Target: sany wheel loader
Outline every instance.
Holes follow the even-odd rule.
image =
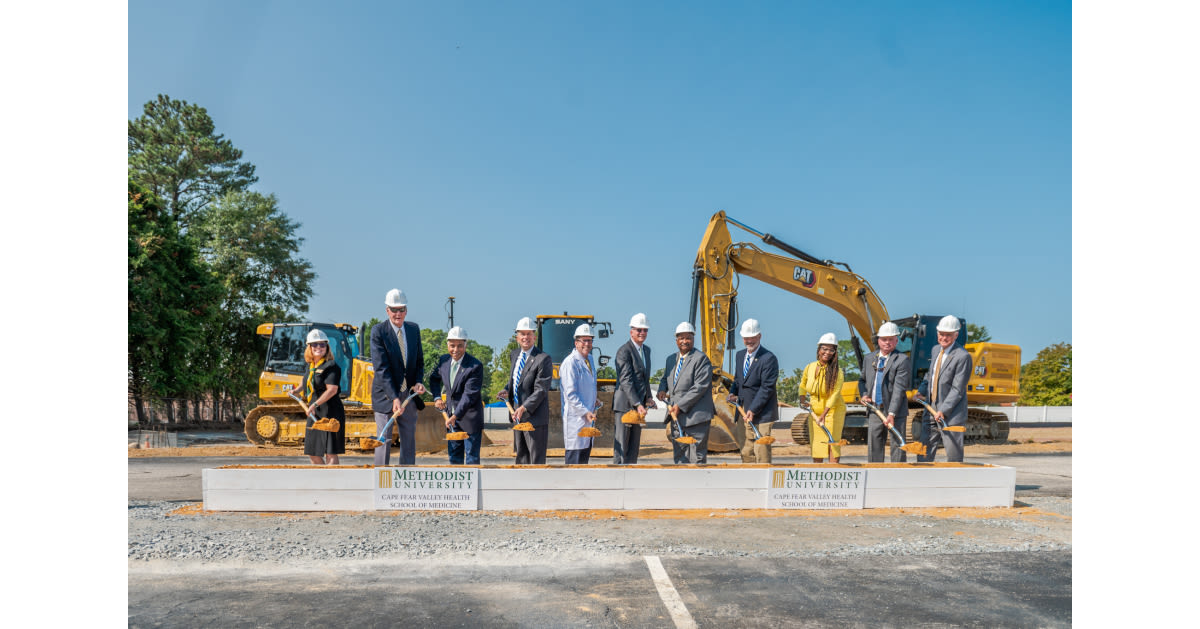
[[[693,269],[693,287],[689,320],[697,327],[698,347],[707,354],[714,368],[713,397],[718,412],[710,430],[709,449],[717,452],[738,450],[744,440],[744,431],[734,429],[733,408],[725,399],[734,376],[723,369],[726,353],[731,364],[736,350],[738,324],[737,297],[738,278],[745,275],[836,310],[849,324],[851,343],[861,372],[864,354],[875,349],[875,333],[883,322],[891,320],[901,329],[897,350],[907,354],[914,364],[909,389],[911,434],[916,439],[919,435],[918,407],[911,397],[931,366],[931,351],[936,345],[935,323],[942,317],[922,314],[894,320],[868,281],[855,273],[846,264],[816,258],[768,234],[761,233],[729,217],[722,211],[712,216],[698,250]],[[973,343],[964,346],[973,358],[974,371],[969,384],[968,403],[974,405],[1014,402],[1019,396],[1020,347],[1012,345]],[[1009,433],[1009,423],[1006,415],[974,407],[969,409],[965,436],[968,443],[1004,443]],[[858,402],[857,381],[845,383],[842,393],[848,405],[844,436],[866,440],[867,409]],[[790,255],[767,252],[750,242],[733,242],[728,226],[732,224]],[[808,444],[807,415],[799,414],[792,422],[792,435],[797,444]],[[964,337],[966,329],[965,321],[960,318]]]

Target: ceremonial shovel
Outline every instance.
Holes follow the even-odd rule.
[[[935,425],[940,431],[959,432],[965,432],[965,426],[949,426],[945,424],[945,422],[937,418],[937,411],[929,404],[922,400],[915,400],[926,408],[932,418],[934,419]]]
[[[849,441],[845,439],[834,440],[831,433],[825,425],[816,421],[814,416],[814,423],[824,431],[827,437],[828,443],[832,445],[842,446],[849,445]],[[811,407],[801,403],[801,407],[808,409],[811,413],[812,411]]]
[[[418,395],[414,392],[404,399],[400,407],[388,420],[379,434],[378,438],[360,438],[359,446],[361,450],[371,450],[383,446],[385,438],[390,438],[390,431],[394,422],[403,412],[409,401]]]
[[[594,427],[594,420],[591,425],[583,427],[578,431],[577,436],[582,437],[589,437],[589,438],[602,436],[600,431]],[[597,412],[604,404],[598,400],[593,413]]]
[[[756,437],[755,443],[761,445],[769,445],[775,442],[776,439],[772,436],[763,437],[754,423],[747,421],[747,423],[752,429]],[[735,407],[745,422],[745,412],[740,406],[735,404]]]
[[[697,439],[683,434],[682,427],[675,413],[670,412],[670,406],[668,406],[668,412],[673,422],[675,429],[680,436],[672,438],[675,442],[682,444],[689,445],[697,443]]]
[[[327,432],[337,432],[340,427],[340,423],[337,419],[331,418],[324,418],[318,419],[313,416],[310,408],[306,406],[302,400],[294,394],[294,391],[289,391],[288,396],[295,400],[301,406],[307,417],[311,418],[315,421],[312,426],[313,429]]]
[[[860,400],[860,402],[874,412],[889,429],[900,441],[902,450],[920,456],[924,456],[927,450],[925,444],[915,443],[906,443],[903,435],[892,426],[887,426],[886,417],[878,407],[873,404]]]
[[[535,430],[531,423],[523,420],[522,422],[516,423],[512,426],[512,430],[521,431],[531,431]],[[508,401],[507,397],[502,397],[497,393],[497,399],[503,399],[511,415],[515,416],[516,412],[512,404]]]

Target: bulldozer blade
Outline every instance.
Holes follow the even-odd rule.
[[[520,422],[512,426],[512,429],[518,431],[534,431],[535,429],[530,422]]]
[[[636,409],[632,409],[621,416],[621,422],[625,424],[638,425],[643,425],[646,423],[643,416],[639,414]]]
[[[359,443],[359,448],[362,450],[373,450],[384,445],[384,442],[371,438],[360,438]]]
[[[469,438],[469,434],[465,432],[457,431],[459,432],[453,432],[447,433],[445,439],[448,441],[460,441],[465,440]]]
[[[340,428],[340,424],[339,420],[332,418],[322,418],[315,421],[311,427],[315,430],[330,432],[337,432]]]

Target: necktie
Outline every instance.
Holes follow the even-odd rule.
[[[449,387],[451,391],[453,390],[455,381],[459,366],[459,363],[455,361],[452,361],[450,373],[450,382]]]
[[[743,372],[743,380],[747,377],[748,373],[751,363],[752,358],[752,354],[748,353],[745,360]]]
[[[886,356],[881,355],[878,359],[875,376],[875,387],[874,400],[876,404],[882,404],[882,398],[883,370],[886,363]]]
[[[943,350],[939,355],[934,371],[932,379],[931,398],[934,405],[938,400],[938,384],[940,368],[945,353]]]
[[[514,382],[513,388],[514,406],[519,403],[519,387],[523,370],[526,360],[527,353],[523,351],[521,354]]]
[[[672,383],[672,390],[676,384],[677,384],[682,365],[686,357],[687,356],[679,356],[677,359],[677,366],[674,372]]]
[[[397,338],[400,349],[400,362],[403,373],[401,377],[401,391],[407,390],[407,381],[406,362],[405,337],[402,325],[397,332]]]
[[[591,372],[592,374],[592,367],[589,359],[585,357],[584,360],[585,365],[590,375]]]

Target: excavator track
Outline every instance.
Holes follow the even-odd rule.
[[[791,435],[794,442],[798,445],[810,445],[810,438],[808,430],[808,421],[809,413],[798,413],[793,419],[791,423]]]

